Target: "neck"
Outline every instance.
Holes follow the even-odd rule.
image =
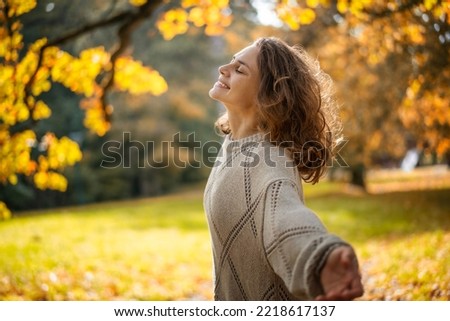
[[[254,116],[249,117],[247,116],[239,116],[229,113],[228,115],[228,119],[233,139],[239,139],[247,137],[252,135],[258,133],[257,125]]]

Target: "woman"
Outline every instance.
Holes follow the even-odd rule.
[[[261,38],[235,55],[230,63],[219,67],[219,78],[209,93],[210,97],[223,103],[228,111],[216,124],[226,136],[221,151],[211,172],[205,191],[204,205],[208,219],[213,247],[215,300],[349,300],[361,296],[363,292],[356,256],[351,246],[336,236],[329,234],[315,214],[304,205],[301,180],[316,183],[323,173],[337,138],[334,102],[328,94],[330,78],[301,49],[289,46],[277,38]]]

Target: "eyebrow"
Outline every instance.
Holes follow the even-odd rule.
[[[232,58],[233,62],[235,60],[241,64],[245,66],[249,69],[251,70],[251,69],[248,64],[241,60],[235,58],[237,57],[233,56]]]

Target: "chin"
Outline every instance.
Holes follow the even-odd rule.
[[[218,96],[220,96],[216,93],[215,88],[211,88],[209,92],[209,97],[215,100],[220,101],[221,101]]]

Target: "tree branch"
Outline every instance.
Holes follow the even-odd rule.
[[[103,80],[101,86],[103,90],[100,98],[106,121],[111,121],[111,115],[107,111],[107,95],[114,85],[115,67],[116,61],[129,45],[131,41],[131,36],[133,32],[143,21],[151,16],[159,5],[164,1],[162,0],[156,1],[148,1],[147,3],[140,7],[138,12],[127,19],[118,30],[119,44],[112,54],[111,57],[112,68],[108,75]]]
[[[129,45],[132,33],[141,22],[152,15],[163,1],[164,0],[151,1],[153,0],[148,0],[148,2],[138,8],[125,11],[107,19],[84,25],[81,28],[68,33],[58,38],[51,40],[41,47],[37,54],[38,54],[38,61],[35,69],[25,86],[26,97],[31,95],[31,86],[42,64],[44,53],[47,48],[63,44],[80,36],[101,28],[119,23],[122,23],[118,32],[119,40],[119,44],[117,48],[113,53],[111,57],[112,67],[109,77],[105,78],[106,80],[102,87],[103,91],[101,99],[103,109],[107,118],[108,113],[106,113],[106,93],[112,88],[114,80],[114,69],[116,60],[124,51]],[[33,106],[27,106],[31,110]]]
[[[36,76],[38,71],[42,64],[43,56],[44,52],[48,47],[60,45],[68,41],[76,38],[82,35],[90,32],[97,29],[111,25],[115,24],[124,20],[128,17],[133,15],[135,13],[131,10],[129,10],[118,14],[110,18],[105,20],[101,20],[84,26],[79,29],[75,30],[64,35],[60,37],[47,42],[46,44],[41,47],[38,53],[38,61],[35,69],[33,73],[25,85],[25,89],[28,96],[29,93],[31,88],[30,88]]]

